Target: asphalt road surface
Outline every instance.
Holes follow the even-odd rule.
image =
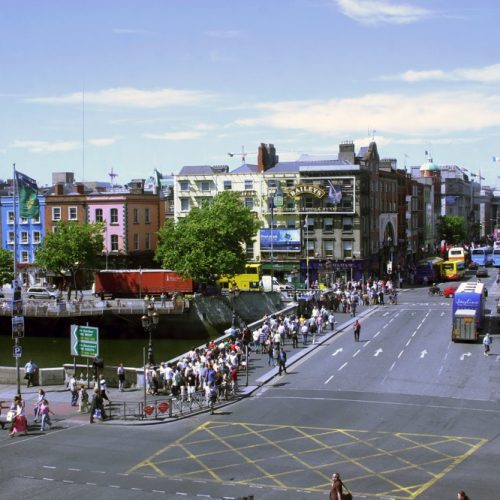
[[[252,397],[218,411],[215,416],[204,414],[168,424],[132,427],[73,424],[67,421],[44,435],[35,433],[21,439],[9,439],[7,431],[0,431],[0,489],[2,497],[54,499],[75,497],[80,499],[177,498],[241,498],[252,495],[256,499],[327,499],[331,474],[338,471],[355,498],[434,499],[455,499],[457,490],[464,489],[473,500],[499,498],[498,457],[500,453],[499,424],[500,338],[496,337],[496,317],[486,327],[495,337],[490,357],[483,356],[482,344],[451,343],[451,299],[428,297],[425,289],[402,291],[398,304],[376,308],[362,320],[361,341],[355,343],[351,328],[336,335],[255,393]],[[500,291],[490,277],[488,307],[493,310]],[[264,356],[255,363],[267,363]]]

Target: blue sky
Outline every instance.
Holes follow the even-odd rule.
[[[358,148],[375,138],[382,158],[397,158],[399,167],[423,164],[427,150],[438,164],[456,164],[476,173],[480,170],[487,184],[496,184],[500,163],[493,163],[492,156],[500,156],[500,29],[500,3],[493,0],[195,0],[2,0],[0,20],[0,178],[10,177],[14,161],[19,170],[37,179],[40,185],[50,183],[52,172],[73,171],[77,180],[109,180],[107,173],[113,168],[119,183],[151,176],[155,168],[165,173],[175,173],[185,164],[227,164],[233,168],[241,164],[241,154],[230,158],[228,152],[241,153],[243,146],[249,163],[255,163],[257,147],[262,142],[274,144],[282,160],[294,160],[301,154],[337,154],[340,141],[353,140]]]

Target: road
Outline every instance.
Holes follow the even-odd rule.
[[[458,489],[463,489],[473,498],[498,498],[499,412],[500,350],[494,342],[491,356],[484,357],[481,344],[451,343],[451,299],[429,297],[423,288],[400,293],[399,304],[374,308],[362,319],[361,342],[354,342],[351,327],[333,337],[289,368],[287,374],[272,380],[247,399],[218,411],[214,416],[204,414],[168,424],[136,427],[66,424],[46,434],[9,439],[6,432],[0,433],[1,462],[0,487],[4,495],[57,499],[72,495],[79,498],[239,498],[253,494],[255,499],[327,499],[330,474],[337,470],[356,498],[433,499],[455,498]],[[490,277],[488,305],[492,310],[500,291]],[[496,320],[486,327],[496,335]]]

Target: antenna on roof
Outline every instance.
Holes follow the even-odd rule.
[[[114,179],[119,175],[113,172],[113,166],[108,174],[110,178],[111,187],[114,187]]]

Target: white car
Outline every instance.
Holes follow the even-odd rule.
[[[29,287],[26,294],[29,299],[51,299],[55,300],[60,296],[60,292],[57,290],[50,290],[45,287]]]

